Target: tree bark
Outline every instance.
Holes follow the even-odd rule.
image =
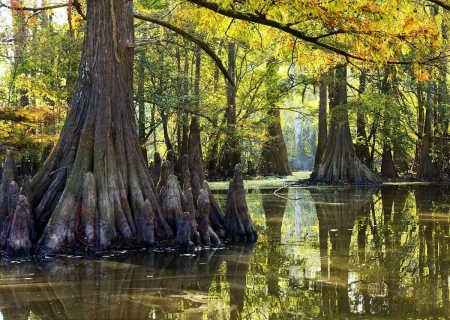
[[[370,155],[369,146],[369,140],[366,131],[366,123],[365,114],[363,110],[358,110],[357,115],[357,137],[355,147],[355,151],[358,157],[367,167],[372,169],[372,159]],[[362,71],[359,78],[359,94],[361,94],[365,91],[366,85],[366,75],[364,71]]]
[[[228,176],[232,176],[236,164],[240,163],[240,154],[239,143],[236,130],[237,119],[236,110],[236,87],[234,87],[232,83],[228,82],[227,85],[227,135],[224,144],[224,153],[222,163],[222,170],[226,171]],[[236,46],[235,42],[231,41],[228,46],[228,72],[234,81],[235,80],[236,66]]]
[[[281,126],[280,110],[275,108],[268,111],[268,122],[266,138],[263,145],[258,167],[258,173],[261,174],[290,175],[292,172],[290,168],[286,147]]]
[[[424,134],[422,140],[422,145],[419,164],[417,172],[417,177],[421,179],[428,180],[432,180],[436,178],[437,174],[436,167],[434,163],[431,155],[432,143],[432,106],[433,98],[432,93],[428,90],[427,95],[426,110],[425,115]]]
[[[10,205],[10,195],[11,183],[17,180],[17,170],[13,156],[12,151],[7,151],[4,165],[2,175],[2,179],[0,187],[0,247],[3,247],[6,242],[9,225],[13,215],[14,211],[11,210]]]
[[[11,225],[10,233],[9,231],[6,247],[6,255],[10,257],[28,257],[30,254],[31,242],[29,237],[30,233],[29,229],[30,213],[28,206],[29,206],[28,202],[25,196],[20,195],[15,203],[17,203]]]
[[[150,208],[144,204],[147,199],[155,216],[155,230],[159,230],[159,236],[173,237],[173,232],[162,216],[161,208],[137,138],[134,120],[133,91],[133,50],[131,46],[134,40],[133,5],[131,1],[108,0],[87,1],[87,24],[81,62],[72,105],[58,142],[48,159],[32,181],[31,187],[34,195],[32,201],[37,220],[43,228],[39,234],[38,250],[42,253],[53,253],[62,251],[65,244],[72,247],[80,243],[76,241],[76,233],[84,216],[83,207],[83,189],[86,173],[93,172],[97,197],[97,206],[93,210],[95,239],[95,246],[104,250],[121,241],[130,241],[135,238],[144,240],[148,235],[137,235],[137,225],[142,222],[142,213]]]
[[[392,152],[392,148],[391,135],[390,133],[392,125],[392,117],[390,114],[390,110],[386,107],[384,108],[383,137],[383,148],[382,153],[381,174],[383,177],[392,179],[398,177],[397,171],[395,167]],[[391,84],[390,79],[395,77],[395,69],[391,66],[387,66],[385,69],[385,73],[381,87],[381,92],[388,98],[392,93],[392,88]]]
[[[320,87],[319,92],[319,108],[318,131],[318,138],[315,158],[314,167],[315,171],[317,169],[322,161],[323,154],[325,150],[327,141],[327,101],[328,97],[327,92],[327,87],[326,74],[322,74],[320,78],[320,82],[319,83]]]
[[[347,101],[347,94],[346,85],[347,75],[346,66],[338,66],[335,70],[335,74],[333,78],[333,83],[330,87],[330,104],[331,118],[330,133],[327,139],[327,145],[321,162],[312,174],[310,179],[314,182],[340,183],[363,184],[377,184],[381,183],[380,179],[373,173],[360,161],[355,152],[350,132],[347,110],[345,108]]]
[[[237,163],[234,173],[234,177],[230,181],[227,199],[227,207],[225,215],[225,230],[226,234],[225,236],[228,241],[238,241],[240,242],[244,241],[253,242],[257,240],[257,233],[253,225],[253,223],[249,214],[247,204],[245,198],[245,191],[243,181],[242,165]]]

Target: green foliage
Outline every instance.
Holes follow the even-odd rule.
[[[71,101],[80,57],[82,33],[83,28],[81,20],[75,20],[71,23],[75,27],[73,36],[69,36],[68,27],[63,21],[59,21],[51,12],[32,15],[28,12],[13,11],[11,15],[12,25],[5,30],[4,37],[8,36],[14,41],[3,43],[0,47],[2,54],[1,67],[5,71],[0,77],[0,82],[4,85],[0,86],[0,124],[1,148],[14,149],[24,155],[31,154],[39,158],[43,148],[48,145],[55,142],[63,124],[66,111]]]

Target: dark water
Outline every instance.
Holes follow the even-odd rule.
[[[193,255],[185,255],[179,252],[113,252],[90,259],[73,256],[43,259],[41,263],[13,262],[0,264],[0,308],[3,319],[284,319],[346,319],[350,318],[375,319],[446,319],[450,317],[449,288],[450,244],[450,188],[443,186],[385,186],[381,189],[351,188],[302,189],[298,188],[282,189],[276,196],[272,190],[250,191],[247,197],[249,209],[261,236],[256,244],[241,246],[225,246],[217,250],[205,249]]]

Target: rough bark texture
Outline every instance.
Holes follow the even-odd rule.
[[[185,191],[190,188],[190,175],[188,159],[188,155],[186,154],[184,154],[181,159],[181,174],[180,183],[183,188],[183,191]],[[185,182],[186,184],[186,189],[185,186]]]
[[[188,164],[190,172],[197,172],[200,181],[204,181],[205,177],[202,158],[202,154],[200,134],[200,130],[197,118],[196,116],[192,116],[191,121],[189,133],[189,143]]]
[[[17,200],[17,205],[15,211],[7,241],[6,250],[6,255],[12,257],[27,257],[30,255],[31,243],[29,236],[30,213],[28,201],[24,195],[20,195]]]
[[[169,174],[174,174],[175,172],[175,165],[176,161],[175,154],[173,150],[168,150],[167,155],[168,166],[169,170]]]
[[[97,197],[97,205],[92,214],[95,216],[95,246],[105,250],[118,241],[129,241],[136,236],[137,225],[141,223],[147,199],[155,216],[155,229],[159,231],[159,236],[168,237],[174,236],[171,229],[162,217],[160,205],[138,141],[134,122],[133,89],[133,49],[128,45],[133,43],[133,5],[131,1],[108,0],[87,1],[87,25],[81,62],[72,105],[58,142],[48,159],[32,181],[33,198],[32,202],[39,228],[39,239],[38,246],[41,253],[62,252],[64,245],[73,246],[77,244],[75,236],[84,215],[82,209],[83,189],[86,173],[93,172]]]
[[[281,127],[280,112],[278,109],[270,109],[268,112],[268,117],[269,121],[267,129],[266,139],[264,142],[262,151],[258,167],[258,173],[262,174],[289,175],[292,173],[290,167],[285,143]]]
[[[157,184],[156,189],[158,195],[161,195],[162,190],[166,184],[168,180],[170,173],[170,162],[166,160],[167,161],[164,161],[161,167],[161,174]]]
[[[2,175],[2,179],[0,187],[0,247],[4,248],[5,243],[6,245],[7,234],[9,230],[9,226],[15,209],[15,203],[13,209],[11,209],[10,193],[11,187],[11,183],[14,182],[15,186],[18,186],[14,181],[17,181],[17,170],[12,152],[7,150]],[[15,197],[19,196],[17,194]]]
[[[211,243],[219,244],[220,240],[210,224],[209,218],[213,216],[215,227],[220,230],[223,217],[207,186],[201,192],[201,177],[204,177],[200,151],[195,153],[195,170],[190,173],[192,190],[187,187],[185,196],[175,176],[170,174],[173,170],[174,156],[172,162],[164,161],[157,188],[143,156],[134,121],[132,74],[133,66],[133,12],[132,1],[110,0],[87,1],[87,25],[81,63],[72,105],[58,142],[42,167],[31,182],[32,205],[38,230],[35,245],[35,253],[44,254],[60,253],[67,250],[99,250],[135,246],[151,246],[156,243],[184,245],[193,250],[192,241],[197,237],[195,217],[195,201],[202,192],[201,213],[203,226],[207,227]],[[7,206],[4,199],[14,198],[5,194],[2,198],[2,231],[7,232]],[[4,183],[9,185],[11,180],[6,169]],[[193,140],[200,146],[199,133]],[[242,221],[248,225],[244,214]],[[248,240],[256,239],[252,236]]]
[[[7,203],[8,205],[7,197],[11,181],[17,181],[17,173],[16,175],[17,170],[12,152],[11,151],[7,151],[3,168],[2,175],[2,179],[0,187],[0,202],[2,206],[1,208],[2,212],[7,212]]]
[[[395,167],[393,158],[392,154],[392,150],[389,144],[387,143],[383,143],[383,148],[381,166],[381,175],[386,178],[393,179],[398,177],[397,171]]]
[[[95,238],[96,214],[97,202],[97,194],[95,184],[95,178],[93,172],[86,172],[85,179],[83,188],[82,209],[81,207],[83,213],[81,225],[81,230],[84,231],[84,239],[85,243],[91,246],[95,245]]]
[[[243,181],[242,165],[237,163],[234,173],[234,177],[230,181],[227,200],[227,207],[225,215],[225,225],[226,239],[229,241],[247,241],[252,242],[257,240],[257,233],[253,225],[248,209],[245,198],[245,191]]]
[[[333,85],[330,86],[330,100],[331,122],[329,136],[327,140],[327,145],[322,160],[320,164],[311,175],[311,181],[316,182],[339,183],[364,184],[380,184],[381,180],[373,173],[360,161],[355,152],[350,131],[347,111],[344,107],[347,102],[346,79],[346,66],[341,66],[336,68]]]
[[[161,172],[162,160],[159,152],[155,152],[154,155],[154,159],[150,167],[150,172],[152,180],[154,185],[157,185],[161,175]]]
[[[219,238],[210,225],[209,221],[210,207],[209,195],[207,189],[203,189],[199,197],[198,202],[198,213],[196,219],[198,225],[198,229],[203,246],[204,245],[209,247],[210,245],[218,246],[222,243]]]

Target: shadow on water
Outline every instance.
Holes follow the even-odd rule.
[[[423,319],[449,318],[450,214],[450,188],[446,186],[406,186],[393,185],[380,188],[292,188],[280,190],[276,195],[272,190],[250,190],[247,195],[247,202],[260,236],[257,244],[225,246],[216,250],[208,249],[199,251],[194,255],[185,255],[179,252],[113,252],[95,258],[73,257],[49,258],[39,262],[11,262],[0,265],[0,308],[3,319],[293,319],[347,318],[390,319],[418,318]]]

